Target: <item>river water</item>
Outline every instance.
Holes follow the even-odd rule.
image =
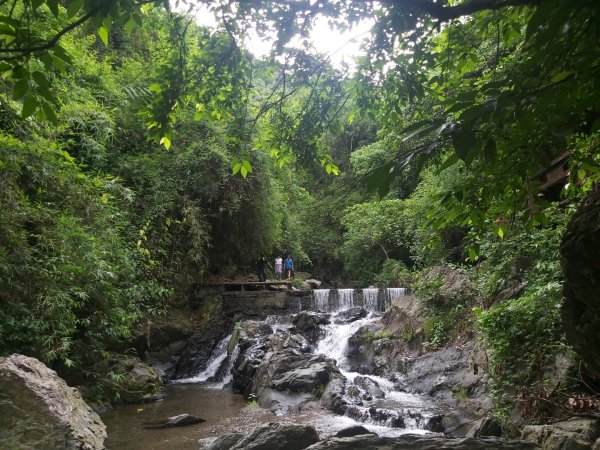
[[[242,395],[235,394],[226,386],[231,379],[230,371],[226,373],[224,379],[214,383],[207,382],[218,370],[221,363],[225,364],[227,338],[219,343],[207,364],[207,368],[196,376],[185,380],[178,380],[166,388],[166,399],[152,404],[120,406],[102,416],[109,435],[105,446],[110,450],[126,449],[130,450],[197,449],[199,439],[234,432],[248,432],[258,426],[271,422],[291,424],[304,424],[314,426],[322,439],[331,436],[341,429],[359,424],[382,436],[397,436],[408,433],[427,434],[422,428],[422,419],[436,414],[437,407],[422,397],[397,391],[392,381],[379,377],[367,376],[385,392],[385,398],[364,406],[365,411],[372,406],[388,408],[404,413],[405,428],[394,428],[385,424],[367,421],[359,422],[349,417],[336,415],[316,404],[306,408],[300,413],[277,417],[271,412],[245,400]],[[368,317],[349,323],[333,323],[324,327],[324,338],[318,343],[315,353],[324,354],[337,361],[337,365],[350,384],[359,374],[351,372],[345,356],[348,340],[360,327],[379,318],[371,312]],[[185,413],[202,417],[206,422],[190,426],[161,429],[147,428],[153,424],[162,422],[169,417]],[[349,289],[340,293],[339,311],[353,306],[353,300]],[[327,310],[326,298],[316,297],[315,309]],[[272,317],[270,323],[278,322],[278,317]],[[416,411],[419,419],[411,419]],[[275,326],[285,328],[291,323]],[[237,355],[234,351],[232,362]]]

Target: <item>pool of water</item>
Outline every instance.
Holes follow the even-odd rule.
[[[276,416],[269,411],[247,402],[243,397],[228,390],[217,390],[201,384],[184,384],[168,386],[165,400],[149,404],[120,406],[102,416],[102,420],[107,426],[108,438],[105,443],[107,450],[137,450],[198,449],[198,439],[234,432],[247,432],[260,425],[272,422],[295,424],[305,424],[314,426],[322,439],[331,436],[341,429],[358,424],[353,419],[336,415],[317,406],[305,409],[302,413],[285,416]],[[169,417],[185,413],[201,417],[207,421],[196,425],[162,429],[148,429],[149,425],[162,421]],[[424,430],[408,429],[397,429],[361,424],[372,431],[384,436],[396,436],[407,433],[424,434]]]

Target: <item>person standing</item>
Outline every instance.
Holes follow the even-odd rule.
[[[284,262],[284,265],[286,273],[286,278],[290,278],[292,277],[293,269],[293,261],[290,255],[288,255]]]
[[[275,259],[274,268],[275,276],[277,279],[281,279],[282,275],[283,261],[282,259],[278,254]]]
[[[266,261],[264,256],[260,256],[258,260],[257,268],[258,274],[258,278],[260,282],[265,282],[267,278],[266,275]]]

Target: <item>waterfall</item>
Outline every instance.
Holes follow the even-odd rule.
[[[330,289],[313,289],[314,301],[314,306],[317,311],[324,312],[329,312],[329,299]]]
[[[227,345],[232,336],[233,335],[228,335],[220,341],[213,350],[207,362],[206,369],[200,373],[193,377],[174,380],[171,381],[174,383],[199,383],[207,381],[216,375],[219,369],[227,357]]]
[[[369,311],[375,312],[380,311],[378,300],[379,290],[378,288],[363,288],[363,300],[364,298],[363,304],[365,309]]]
[[[333,324],[323,326],[326,333],[324,338],[318,342],[316,353],[323,354],[328,357],[335,360],[338,367],[343,373],[343,369],[348,369],[347,359],[345,354],[348,346],[348,339],[357,332],[360,327],[374,320],[370,317],[345,324]]]
[[[338,289],[339,301],[339,305],[338,310],[346,310],[352,308],[354,305],[354,301],[353,297],[354,289]]]
[[[398,299],[407,295],[407,289],[405,288],[387,288],[386,291],[386,305],[391,305],[392,301]]]
[[[222,389],[228,386],[233,380],[233,368],[238,357],[240,352],[239,346],[237,344],[229,357],[229,363],[227,369],[225,373],[222,381],[215,383],[209,387],[216,389]]]

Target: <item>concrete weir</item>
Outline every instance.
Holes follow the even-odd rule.
[[[220,303],[221,311],[230,317],[237,316],[254,319],[263,319],[269,315],[293,314],[308,310],[324,312],[331,312],[354,307],[362,307],[373,312],[383,312],[395,300],[407,295],[407,290],[403,288],[394,288],[336,289],[290,290],[284,285],[274,285],[256,286],[256,283],[245,285],[228,283],[222,285],[196,286],[191,296],[192,303],[199,304],[216,301]]]

